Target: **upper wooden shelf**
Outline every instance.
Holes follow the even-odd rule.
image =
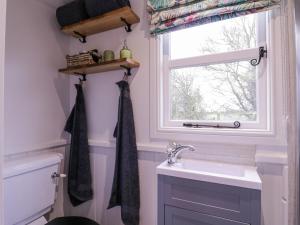
[[[102,32],[125,26],[127,30],[129,25],[134,24],[140,22],[140,18],[136,15],[130,7],[126,6],[126,7],[121,8],[102,15],[85,20],[71,25],[65,26],[62,29],[63,32],[74,37],[79,38],[85,37],[91,35]]]
[[[73,75],[91,74],[104,72],[116,70],[120,70],[124,68],[129,68],[127,69],[136,68],[140,66],[139,62],[136,61],[132,59],[117,59],[119,60],[114,60],[109,62],[105,62],[98,64],[94,64],[82,66],[78,66],[70,67],[62,69],[58,69],[60,70],[58,71],[66,74]]]

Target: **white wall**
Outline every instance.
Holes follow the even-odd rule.
[[[294,4],[290,11],[290,20],[296,23],[294,29],[291,29],[290,34],[292,32],[291,39],[296,45],[289,49],[294,49],[294,60],[292,61],[295,66],[290,69],[297,75],[290,78],[290,83],[291,89],[295,90],[293,95],[291,95],[290,105],[291,111],[294,111],[294,114],[292,114],[290,120],[295,122],[291,122],[290,130],[289,135],[289,140],[291,143],[289,150],[289,182],[295,185],[289,185],[289,224],[300,224],[300,208],[299,201],[300,197],[299,188],[300,184],[299,180],[300,176],[299,165],[300,153],[299,149],[300,143],[299,141],[300,123],[300,62],[300,1],[293,1]],[[294,104],[295,101],[298,104]]]
[[[4,92],[4,65],[5,43],[5,39],[6,9],[6,0],[2,0],[4,1],[0,1],[0,171],[1,179],[2,177],[3,160],[4,144]],[[2,203],[3,203],[2,178],[0,182],[0,225],[4,224],[3,217],[3,207]]]
[[[95,193],[93,201],[90,201],[78,207],[74,208],[71,207],[67,196],[65,196],[65,215],[72,215],[87,216],[97,221],[102,225],[122,225],[119,206],[110,210],[106,210],[110,195],[114,169],[114,163],[115,153],[114,149],[108,148],[91,148],[91,157],[93,177],[93,181]],[[139,152],[139,165],[140,181],[141,203],[141,208],[140,212],[141,216],[141,220],[140,225],[156,225],[156,184],[155,168],[164,158],[164,154],[148,152]]]
[[[134,75],[131,79],[131,95],[133,103],[138,146],[139,150],[140,185],[141,189],[141,225],[156,225],[156,180],[155,167],[167,157],[161,152],[165,151],[166,142],[162,143],[150,139],[149,129],[150,123],[149,78],[155,74],[150,74],[150,48],[146,7],[146,1],[131,0],[132,9],[141,17],[141,22],[133,27],[133,32],[127,34],[122,28],[88,37],[88,43],[84,45],[73,39],[71,43],[71,52],[75,53],[79,51],[96,48],[102,51],[106,49],[113,49],[117,55],[122,46],[123,39],[127,38],[128,46],[133,52],[134,58],[141,62],[141,67],[134,71]],[[115,83],[123,77],[123,71],[116,71],[101,74],[88,76],[85,89],[87,110],[89,121],[89,135],[92,151],[91,155],[93,170],[95,196],[94,200],[75,208],[71,207],[66,196],[65,211],[67,215],[78,215],[87,216],[96,220],[102,225],[121,225],[119,209],[106,210],[112,181],[115,149],[112,134],[116,122],[119,91]],[[255,165],[256,161],[260,162],[259,169],[263,182],[263,225],[281,225],[286,224],[286,218],[282,214],[284,205],[282,201],[285,196],[285,186],[283,173],[286,162],[286,149],[276,149],[272,152],[272,147],[260,149],[256,155],[256,145],[241,146],[237,145],[223,145],[194,143],[198,150],[196,154],[188,154],[187,156],[201,159],[214,160],[244,164]],[[70,90],[70,108],[74,105],[75,94],[74,83],[78,82],[77,78],[72,78]]]
[[[55,19],[55,11],[57,6],[61,5],[66,1],[60,0],[9,0],[7,6],[6,29],[4,20],[6,7],[3,5],[6,1],[0,1],[1,16],[0,25],[0,92],[0,150],[0,154],[0,166],[2,166],[2,157],[3,153],[6,157],[13,157],[25,154],[35,154],[36,151],[57,151],[64,154],[65,148],[56,148],[67,143],[62,137],[63,128],[69,109],[69,81],[68,77],[61,75],[56,71],[60,68],[64,66],[64,58],[68,51],[70,38],[61,33]],[[52,215],[63,216],[62,208],[63,204],[62,198],[58,198],[55,209]],[[4,37],[6,41],[5,46],[5,60],[4,57]],[[5,63],[5,71],[2,62],[2,56]],[[3,129],[5,128],[4,138],[2,140]],[[0,184],[0,193],[2,193],[1,188],[1,181]],[[2,75],[2,69],[4,73],[4,78]],[[4,121],[2,119],[4,113]],[[0,204],[2,203],[0,196]]]
[[[68,93],[68,77],[58,74],[57,70],[65,64],[65,56],[68,51],[70,38],[61,33],[57,24],[55,16],[55,10],[57,5],[62,4],[59,0],[52,1],[30,0],[9,0],[7,7],[6,51],[5,54],[5,101],[4,105],[5,115],[5,155],[9,155],[29,151],[52,147],[64,143],[61,136],[68,111],[69,100]]]

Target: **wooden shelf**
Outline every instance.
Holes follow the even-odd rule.
[[[62,28],[62,32],[77,38],[82,38],[82,36],[87,36],[106,31],[111,30],[117,28],[126,26],[126,24],[120,19],[123,18],[129,25],[134,24],[140,22],[140,18],[134,13],[130,7],[126,6],[126,7],[121,8],[105,14],[86,20],[82,21],[78,23],[66,26]]]
[[[98,73],[116,70],[120,70],[126,68],[136,68],[140,66],[139,62],[136,61],[132,59],[117,59],[119,60],[115,60],[98,64],[94,64],[83,66],[78,66],[70,67],[62,69],[59,69],[59,72],[71,75],[90,74]]]

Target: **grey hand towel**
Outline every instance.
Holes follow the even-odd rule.
[[[69,161],[68,182],[68,192],[72,205],[75,206],[79,205],[93,198],[92,182],[91,173],[89,153],[88,139],[87,132],[87,121],[86,114],[84,97],[83,93],[82,86],[78,84],[75,85],[77,91],[76,102],[68,119],[64,130],[71,134],[71,140]]]
[[[118,120],[114,135],[117,138],[116,143],[116,156],[114,177],[111,195],[108,209],[117,206],[121,206],[121,214],[122,220],[125,225],[138,225],[139,223],[140,196],[138,166],[138,155],[137,151],[135,131],[132,104],[130,96],[129,84],[125,81],[121,81],[116,84],[119,86],[121,93],[119,99]]]

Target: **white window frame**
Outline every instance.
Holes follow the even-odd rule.
[[[263,84],[267,87],[268,98],[266,112],[268,116],[264,128],[260,127],[253,129],[249,126],[242,129],[191,128],[181,127],[173,127],[164,125],[164,117],[163,110],[164,104],[162,96],[164,95],[162,84],[165,84],[164,80],[165,68],[162,68],[164,58],[163,57],[162,43],[161,36],[150,39],[150,130],[150,138],[157,140],[171,140],[201,142],[245,144],[276,144],[281,145],[286,143],[286,103],[284,99],[286,91],[286,82],[283,78],[285,57],[284,58],[285,51],[283,43],[285,38],[283,33],[281,11],[282,10],[278,9],[268,13],[268,23],[267,28],[268,58],[261,60],[267,64],[267,75],[268,77],[267,84]],[[258,52],[243,50],[243,57],[248,58],[254,54],[257,56]],[[209,62],[210,57],[205,56],[206,61],[202,63]],[[215,138],[219,135],[226,136],[226,138]],[[196,57],[198,66],[198,60],[203,56]],[[232,60],[237,56],[231,54]],[[175,62],[180,67],[180,61]],[[239,53],[239,58],[242,56]],[[194,63],[192,59],[191,64]]]
[[[188,67],[193,67],[210,65],[243,61],[250,62],[251,59],[257,59],[258,57],[259,47],[263,47],[267,50],[266,37],[265,32],[260,32],[258,38],[258,47],[236,51],[211,54],[174,60],[170,59],[170,51],[169,34],[160,36],[161,49],[163,49],[162,55],[163,59],[163,74],[161,74],[163,83],[162,87],[163,117],[163,127],[182,127],[182,123],[197,123],[209,125],[215,125],[220,124],[232,126],[234,121],[230,122],[218,121],[205,121],[171,120],[170,109],[169,94],[170,80],[168,75],[172,69],[176,69]],[[256,93],[258,110],[257,119],[256,121],[242,121],[239,129],[265,129],[270,126],[268,104],[265,104],[269,95],[269,89],[265,88],[268,86],[267,82],[269,81],[266,66],[266,61],[263,57],[260,63],[256,68],[257,78],[257,85]],[[257,19],[258,23],[262,25],[257,30],[266,30],[266,15],[259,15]]]

